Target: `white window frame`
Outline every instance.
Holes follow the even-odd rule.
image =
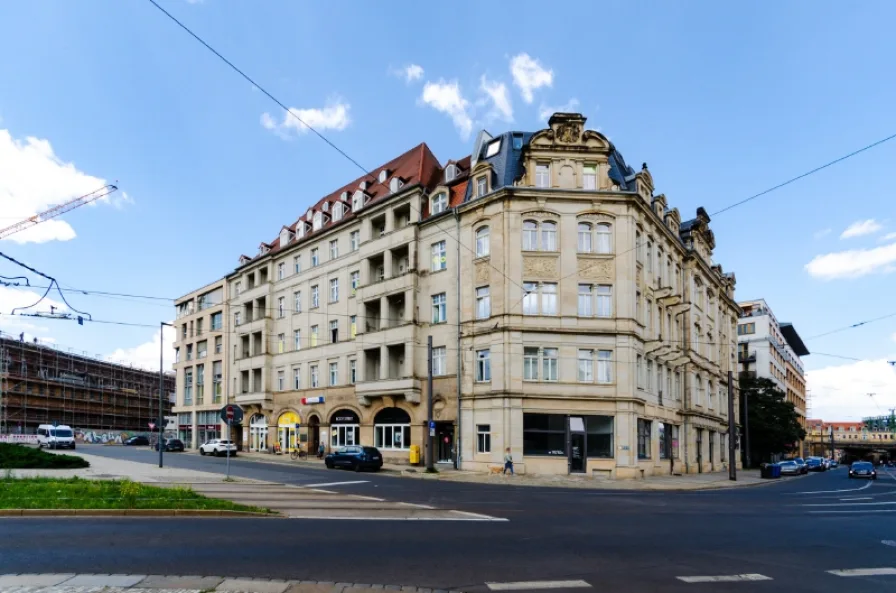
[[[339,300],[339,278],[333,278],[329,280],[330,286],[330,303],[337,303]]]
[[[539,369],[540,349],[537,347],[524,347],[523,364],[523,381],[539,381]]]
[[[294,268],[294,274],[302,273],[301,272],[301,255],[297,255],[293,258]]]
[[[490,228],[487,226],[483,226],[476,230],[475,235],[476,257],[486,257],[490,255]]]
[[[558,224],[553,221],[549,220],[547,221],[542,221],[540,225],[541,229],[541,250],[554,252],[558,250],[557,234],[558,232]]]
[[[551,382],[555,382],[559,381],[559,348],[540,348],[541,361],[542,381]]]
[[[375,438],[374,442],[376,447],[382,450],[393,451],[405,451],[410,449],[411,442],[405,442],[405,433],[408,437],[408,441],[410,441],[410,424],[405,423],[403,424],[374,424],[375,434]],[[399,435],[400,446],[395,448],[395,437]],[[386,439],[387,434],[391,435],[392,439]]]
[[[536,163],[535,168],[535,188],[551,188],[551,168],[550,163]]]
[[[319,266],[320,262],[319,257],[319,249],[315,247],[311,249],[311,264],[312,268]]]
[[[313,285],[311,288],[311,308],[317,308],[320,306],[319,291],[319,285]]]
[[[282,262],[278,263],[277,268],[278,280],[283,280],[285,276],[285,262]]]
[[[352,252],[357,251],[360,247],[360,232],[356,230],[350,233],[350,248]]]
[[[486,454],[491,453],[491,439],[490,424],[477,424],[477,454]]]
[[[338,319],[334,320],[330,320],[329,325],[329,335],[331,343],[338,343],[338,333],[339,329],[338,324],[339,324]],[[335,330],[335,340],[333,339]]]
[[[432,358],[433,376],[439,376],[447,374],[447,368],[446,364],[447,360],[447,346],[440,346],[438,347],[433,347],[432,352]]]
[[[490,349],[482,349],[476,351],[476,382],[491,382],[490,352]]]
[[[285,371],[281,370],[277,370],[277,381],[278,391],[285,391]]]
[[[301,350],[301,329],[294,329],[294,350],[296,351]]]
[[[294,291],[294,313],[301,313],[302,309],[301,298],[301,291]]]
[[[597,367],[597,382],[603,384],[609,384],[613,382],[613,362],[612,358],[613,352],[610,350],[598,350]]]
[[[311,341],[310,346],[315,348],[318,344],[319,332],[319,325],[312,325],[311,328]]]
[[[541,315],[555,316],[559,314],[558,299],[558,283],[552,282],[543,282],[540,284],[541,294]]]
[[[577,313],[579,317],[590,317],[594,316],[594,287],[590,284],[579,284],[578,286]]]
[[[605,223],[598,223],[595,227],[595,240],[594,242],[595,252],[599,254],[609,254],[613,252],[612,229],[612,225]]]
[[[350,281],[351,291],[350,296],[354,297],[358,288],[360,284],[360,271],[351,271],[350,274]]]
[[[349,381],[351,385],[356,384],[357,380],[357,359],[349,359]]]
[[[329,362],[329,386],[338,386],[338,362]]]
[[[447,269],[447,250],[446,241],[443,240],[432,244],[431,249],[432,258],[431,259],[431,268],[433,272],[441,271]]]
[[[593,228],[591,224],[586,222],[579,222],[577,225],[577,249],[578,253],[591,253],[593,250]]]
[[[430,203],[430,214],[431,216],[439,214],[446,211],[448,206],[448,201],[446,192],[439,192],[432,196]]]
[[[477,197],[481,197],[485,196],[488,192],[488,180],[486,174],[476,178]]]
[[[330,260],[333,260],[339,257],[338,239],[332,239],[329,243],[329,250]]]
[[[293,369],[293,382],[294,390],[301,390],[301,367],[296,365]]]
[[[309,369],[310,375],[310,388],[317,388],[320,386],[319,379],[319,368],[317,364],[312,364]]]
[[[597,317],[604,318],[609,318],[613,316],[613,302],[612,285],[596,285],[594,289],[596,301],[595,314]]]
[[[597,190],[597,167],[594,165],[587,164],[583,166],[583,190]]]
[[[539,223],[534,220],[524,220],[522,227],[522,251],[537,251],[538,247]]]
[[[279,297],[278,300],[278,318],[281,318],[285,317],[285,297]]]
[[[579,349],[577,352],[577,378],[578,382],[587,383],[594,383],[594,351],[590,349]]]
[[[491,316],[490,309],[490,290],[488,286],[477,287],[475,292],[476,306],[476,319],[487,319]]]
[[[432,324],[447,323],[447,296],[445,292],[436,294],[431,296],[432,304]]]

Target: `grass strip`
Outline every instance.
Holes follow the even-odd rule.
[[[0,478],[0,509],[141,509],[216,510],[271,513],[268,509],[238,504],[231,501],[204,497],[189,488],[179,487],[167,488],[155,487],[127,480],[103,481],[77,478],[64,479],[52,478]]]
[[[90,467],[89,461],[81,457],[63,454],[52,454],[42,450],[18,444],[0,443],[0,469],[76,469]]]

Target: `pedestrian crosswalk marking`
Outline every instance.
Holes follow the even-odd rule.
[[[727,582],[761,581],[772,580],[772,578],[761,574],[751,573],[749,574],[728,575],[706,576],[680,576],[676,578],[687,583]]]
[[[830,570],[826,572],[837,576],[846,577],[875,576],[884,576],[891,575],[896,576],[896,568],[892,567],[883,567],[879,568],[866,568],[852,569]]]
[[[531,590],[554,589],[579,588],[591,588],[590,584],[583,580],[558,580],[556,581],[527,581],[499,583],[486,583],[487,587],[493,591],[510,591]]]

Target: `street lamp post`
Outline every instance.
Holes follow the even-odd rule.
[[[159,392],[158,399],[159,407],[157,425],[159,435],[157,443],[159,452],[159,468],[163,468],[163,458],[164,448],[162,441],[164,426],[163,395],[164,397],[164,364],[163,360],[164,354],[164,326],[175,328],[173,324],[162,321],[160,324],[160,358],[159,381]]]

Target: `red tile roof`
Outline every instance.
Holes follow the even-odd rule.
[[[334,203],[341,200],[342,192],[348,192],[349,199],[346,203],[346,211],[340,221],[333,222],[328,212],[328,220],[320,230],[307,232],[305,237],[290,242],[290,244],[307,241],[331,227],[351,220],[354,216],[350,209],[352,196],[360,187],[361,182],[366,181],[368,186],[364,192],[369,198],[365,208],[390,195],[389,182],[394,176],[401,179],[404,187],[420,184],[428,192],[443,181],[444,171],[438,160],[424,142],[390,161],[373,169],[371,175],[363,175],[329,194],[309,208],[293,223],[283,227],[295,234],[298,225],[304,218],[308,210],[318,212],[325,202]],[[268,253],[275,253],[281,249],[279,236],[269,243],[262,242],[262,245],[269,247]],[[469,169],[470,156],[458,162],[459,178]],[[383,169],[388,171],[387,180],[381,184],[377,177]],[[452,190],[452,206],[454,197]]]

